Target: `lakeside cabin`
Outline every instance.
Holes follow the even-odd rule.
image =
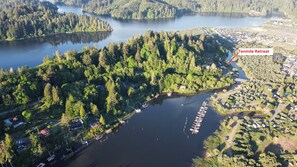
[[[17,116],[12,117],[5,120],[4,121],[5,125],[9,126],[10,127],[16,128],[22,125],[25,125],[26,123],[27,122],[23,121],[23,117],[21,115],[17,115]]]

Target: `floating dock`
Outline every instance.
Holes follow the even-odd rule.
[[[203,120],[206,114],[208,108],[207,103],[205,100],[202,104],[202,106],[201,106],[199,111],[198,112],[193,124],[191,128],[190,127],[190,131],[193,133],[191,134],[196,134],[198,133],[201,126]]]

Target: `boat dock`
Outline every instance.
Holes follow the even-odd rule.
[[[206,114],[208,108],[207,103],[205,100],[202,104],[202,106],[201,106],[199,111],[198,112],[193,124],[191,128],[190,127],[190,131],[193,133],[191,134],[196,134],[198,133],[203,120]]]

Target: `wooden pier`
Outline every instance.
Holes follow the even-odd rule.
[[[191,128],[190,127],[190,131],[193,133],[191,134],[196,134],[198,133],[201,126],[203,120],[206,114],[208,108],[207,103],[205,100],[202,104],[202,106],[201,106],[199,111],[198,112],[193,124]]]

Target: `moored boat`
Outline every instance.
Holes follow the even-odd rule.
[[[174,91],[169,91],[167,94],[168,97],[172,96],[173,92]]]

